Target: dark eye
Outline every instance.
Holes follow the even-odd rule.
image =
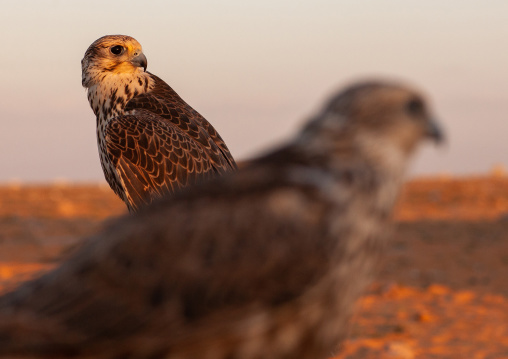
[[[419,116],[423,115],[425,111],[424,104],[421,99],[417,98],[412,98],[414,99],[409,100],[406,105],[406,109],[409,114],[413,116]]]
[[[125,51],[124,47],[120,46],[121,45],[117,45],[110,48],[111,53],[115,55],[119,55],[123,53]]]

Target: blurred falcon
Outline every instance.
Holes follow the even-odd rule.
[[[233,174],[214,179],[152,204],[130,217],[123,217],[86,242],[83,248],[58,268],[0,298],[0,356],[8,355],[35,358],[73,358],[284,359],[291,358],[316,359],[329,357],[344,337],[354,304],[369,281],[377,257],[385,242],[390,216],[408,159],[424,138],[441,139],[441,134],[420,94],[404,86],[388,83],[370,82],[352,86],[333,98],[293,141],[254,161]]]
[[[140,44],[132,37],[121,35],[109,35],[100,38],[90,45],[82,60],[82,85],[86,88],[89,102],[96,116],[98,146],[101,165],[107,182],[117,195],[124,201],[131,212],[149,203],[154,199],[205,179],[220,175],[236,169],[235,161],[223,140],[211,124],[181,98],[174,90],[158,77],[146,71],[147,61]]]

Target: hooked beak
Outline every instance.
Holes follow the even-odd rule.
[[[446,139],[442,130],[435,119],[430,119],[427,125],[426,132],[426,136],[433,140],[435,143],[439,145],[445,142]]]
[[[140,54],[133,58],[132,58],[130,62],[135,66],[138,67],[143,67],[143,68],[146,73],[147,64],[147,60],[146,56],[142,53],[140,53]]]

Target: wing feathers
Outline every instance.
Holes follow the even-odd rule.
[[[134,210],[157,197],[195,183],[201,179],[207,179],[218,173],[223,173],[236,169],[234,160],[223,141],[212,126],[197,112],[186,103],[165,83],[157,77],[150,74],[154,84],[147,93],[139,94],[128,101],[125,107],[125,114],[112,118],[108,123],[105,131],[107,156],[111,159],[108,165],[109,171],[106,177],[111,186],[128,205],[130,210]]]
[[[141,109],[145,109],[160,116],[166,121],[171,123],[182,130],[186,135],[193,139],[207,150],[211,159],[216,162],[216,167],[221,167],[225,170],[236,169],[236,164],[229,150],[220,136],[209,122],[191,107],[169,86],[155,75],[150,74],[155,83],[155,87],[150,91],[132,98],[125,107],[126,111],[131,111]]]
[[[180,128],[147,111],[138,110],[135,115],[118,116],[112,120],[106,130],[106,138],[108,155],[111,159],[125,190],[130,209],[136,209],[140,206],[151,202],[151,197],[158,197],[197,182],[201,178],[208,178],[207,172],[214,173],[217,162]]]

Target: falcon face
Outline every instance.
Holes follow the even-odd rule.
[[[236,164],[225,143],[210,123],[184,101],[163,81],[156,76],[146,71],[147,61],[140,44],[132,37],[120,35],[103,36],[89,46],[82,61],[82,84],[87,90],[88,100],[97,120],[97,138],[101,164],[107,181],[116,194],[124,201],[130,211],[134,211],[155,199],[174,192],[187,186],[236,169]]]
[[[439,132],[432,117],[427,109],[422,96],[413,90],[395,85],[390,86],[374,82],[357,85],[349,89],[337,98],[332,99],[326,111],[354,118],[355,125],[362,129],[363,135],[382,138],[399,146],[404,150],[410,152],[422,137],[429,136],[439,140]]]
[[[141,45],[134,39],[127,36],[117,35],[115,36],[105,36],[95,41],[88,49],[82,61],[82,83],[84,87],[90,87],[94,82],[98,82],[101,80],[94,76],[108,71],[118,75],[121,74],[138,74],[141,68],[146,72],[147,60],[142,51]]]
[[[408,158],[423,139],[430,138],[439,143],[443,140],[442,133],[427,106],[422,95],[413,89],[396,84],[390,84],[378,82],[367,82],[354,85],[332,98],[324,107],[321,113],[310,122],[302,134],[303,138],[315,138],[315,133],[320,133],[321,137],[319,146],[336,147],[340,152],[345,146],[362,148],[365,155],[379,157],[379,161],[384,161],[386,165],[390,164],[402,170]]]

